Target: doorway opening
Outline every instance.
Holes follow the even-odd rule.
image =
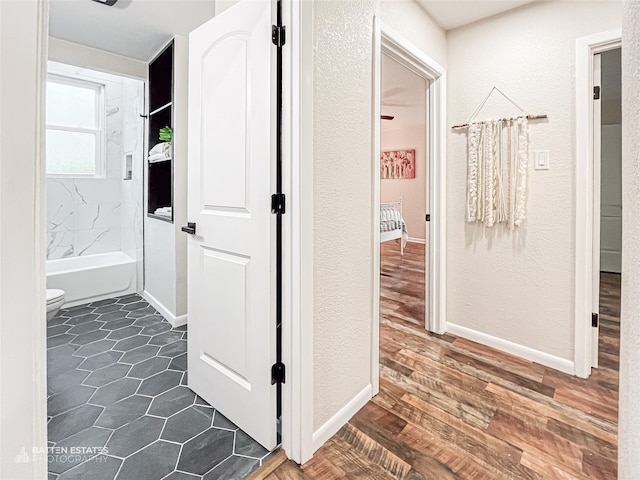
[[[420,278],[411,288],[413,300],[411,316],[429,331],[442,334],[445,330],[445,247],[444,243],[445,225],[445,140],[444,136],[445,102],[444,68],[377,18],[374,18],[373,128],[372,199],[373,228],[372,257],[374,261],[373,278],[371,387],[373,396],[379,392],[380,330],[380,311],[387,307],[381,306],[381,244],[385,251],[393,249],[401,250],[392,254],[404,258],[404,243],[411,238],[415,240],[424,239],[425,245],[415,242],[409,243],[406,262],[411,276]],[[396,109],[398,120],[395,125],[401,126],[410,110],[414,118],[414,131],[411,137],[399,138],[407,133],[407,129],[397,128],[399,132],[394,140],[388,135],[383,140],[381,122],[393,123],[397,117],[384,109]],[[383,76],[391,71],[398,74],[398,79],[403,78],[398,85],[383,86]],[[400,194],[407,182],[414,183],[415,188],[407,189],[408,204]],[[412,234],[407,227],[409,217],[416,233]],[[381,193],[382,179],[390,186]],[[420,91],[418,100],[408,98]],[[386,241],[398,239],[401,245]],[[383,160],[381,150],[385,151]]]
[[[621,68],[621,47],[594,54],[594,114],[593,118],[594,182],[593,251],[594,276],[593,281],[594,320],[593,327],[592,367],[617,370],[619,355],[622,234],[622,182],[621,165],[622,161]]]

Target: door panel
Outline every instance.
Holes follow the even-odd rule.
[[[196,222],[196,234],[189,237],[188,248],[189,335],[188,340],[189,386],[224,415],[268,449],[276,447],[276,387],[271,385],[271,366],[275,361],[274,270],[272,260],[274,220],[269,208],[272,185],[272,82],[271,5],[269,1],[244,0],[200,27],[190,34],[189,145],[189,222]]]

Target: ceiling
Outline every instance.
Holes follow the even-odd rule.
[[[381,129],[386,130],[393,130],[406,129],[425,125],[426,113],[426,80],[384,54],[382,60],[382,73],[381,88],[382,92],[381,105],[381,114],[394,116],[394,120],[381,120]]]
[[[538,0],[504,0],[500,1],[486,0],[416,0],[426,11],[432,18],[437,23],[445,30],[449,30],[463,26],[485,18],[493,16]]]
[[[214,16],[215,0],[118,0],[116,4],[110,7],[92,0],[50,0],[50,36],[148,62],[176,34],[185,35]]]

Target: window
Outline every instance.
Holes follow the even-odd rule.
[[[64,76],[49,74],[47,81],[46,148],[47,175],[86,177],[104,177],[104,152],[104,86],[101,84]]]

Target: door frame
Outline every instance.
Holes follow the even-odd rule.
[[[445,127],[446,117],[446,73],[443,67],[379,18],[374,16],[373,35],[372,134],[372,216],[373,233],[372,250],[373,265],[372,274],[373,293],[372,316],[371,381],[373,396],[379,392],[379,382],[380,278],[380,141],[381,67],[383,54],[392,58],[424,78],[428,82],[427,109],[427,138],[428,192],[431,217],[429,235],[427,240],[430,290],[427,302],[429,306],[429,321],[428,330],[441,335],[446,331],[446,135]]]
[[[622,31],[618,29],[578,38],[576,42],[576,154],[575,183],[576,187],[575,238],[575,331],[574,361],[575,375],[586,379],[591,373],[592,364],[593,336],[591,318],[593,300],[594,250],[594,225],[600,221],[594,214],[594,199],[599,197],[600,193],[594,184],[594,113],[592,96],[593,88],[593,63],[595,54],[622,47]]]

